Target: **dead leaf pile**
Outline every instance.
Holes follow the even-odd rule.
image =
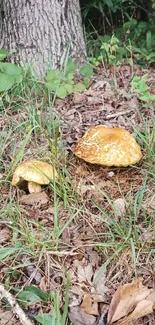
[[[133,281],[132,283],[123,285],[118,288],[113,297],[109,308],[108,317],[108,323],[109,325],[114,323],[120,325],[124,325],[128,324],[132,321],[136,320],[149,314],[152,313],[155,308],[155,290],[147,288],[147,287],[142,284],[142,278],[138,278],[138,279]]]

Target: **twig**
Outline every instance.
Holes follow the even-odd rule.
[[[0,284],[0,299],[5,298],[7,299],[12,308],[12,312],[17,316],[18,316],[19,319],[22,325],[33,325],[35,324],[31,322],[28,318],[25,313],[16,301],[15,299],[10,292],[9,292],[4,288],[3,284]]]
[[[117,116],[125,115],[133,111],[133,109],[129,109],[131,110],[126,110],[122,111],[112,114],[107,115],[106,118],[106,119],[110,119],[114,117],[119,117]]]

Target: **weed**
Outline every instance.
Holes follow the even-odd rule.
[[[75,63],[74,62],[70,60],[67,64],[62,71],[58,71],[55,69],[50,70],[47,74],[45,80],[46,80],[45,84],[48,89],[48,91],[52,93],[61,98],[64,98],[69,94],[83,90],[87,88],[89,84],[88,83],[88,78],[90,78],[93,74],[93,69],[88,65],[86,65],[80,68],[79,72],[86,78],[82,80],[84,81],[83,82],[75,83],[74,79],[75,75],[75,72],[77,68]]]
[[[140,94],[139,98],[142,102],[147,103],[147,108],[149,106],[153,108],[153,104],[155,101],[155,95],[152,95],[149,91],[149,86],[147,84],[148,75],[146,74],[145,73],[142,77],[134,76],[131,82],[131,86],[133,87],[134,91]],[[146,104],[143,104],[144,108],[146,105]]]
[[[9,53],[6,50],[2,49],[1,48],[0,53],[0,92],[4,92],[8,90],[22,81],[22,68],[14,64],[6,62],[1,62],[2,61],[6,58]]]

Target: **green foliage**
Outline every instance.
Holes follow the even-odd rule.
[[[51,325],[56,325],[56,321],[57,320],[53,319],[53,315],[45,313],[41,314],[40,314],[35,317],[35,318],[40,324],[45,325],[49,325],[53,324]]]
[[[15,246],[0,248],[0,259],[1,261],[5,259],[16,252],[17,253],[21,248],[22,247],[21,242],[17,242]]]
[[[84,76],[88,78],[90,78],[93,74],[93,70],[91,66],[86,65],[80,68],[80,73]]]
[[[10,89],[15,85],[21,82],[23,78],[22,73],[22,68],[14,64],[6,62],[0,62],[0,92],[2,92],[6,91]],[[7,58],[8,53],[5,49],[1,49],[0,52],[0,61],[2,61]]]
[[[75,75],[77,68],[76,64],[73,61],[69,60],[65,68],[60,71],[59,71],[55,69],[50,70],[46,75],[45,82],[45,84],[49,91],[61,98],[65,98],[69,94],[83,90],[87,88],[89,83],[87,78],[90,78],[93,74],[93,68],[88,65],[82,66],[79,72],[80,72],[82,78],[82,82],[76,83],[75,82]]]
[[[91,59],[90,62],[98,66],[98,62],[93,62],[92,58],[97,58],[97,61],[102,61],[109,64],[119,64],[120,60],[130,57],[139,64],[145,64],[149,65],[155,62],[155,50],[154,46],[155,42],[155,11],[150,12],[148,1],[144,0],[133,1],[121,0],[113,0],[109,1],[103,0],[92,0],[85,4],[82,11],[86,34],[88,55]],[[112,40],[113,36],[118,40],[117,44],[118,48],[113,49],[113,44],[108,40],[108,36]],[[155,8],[154,1],[152,1],[152,8]]]
[[[134,91],[140,94],[140,97],[139,97],[141,101],[149,103],[154,102],[155,102],[155,95],[152,95],[149,91],[149,86],[147,85],[147,81],[148,75],[146,74],[141,77],[136,76],[132,78],[131,85],[134,89]]]
[[[23,292],[20,292],[17,296],[17,300],[24,306],[32,305],[33,304],[41,301],[46,302],[48,301],[48,295],[41,290],[37,287],[33,286],[25,286]]]
[[[118,43],[119,45],[119,40],[113,35],[107,42],[103,42],[101,46],[101,50],[102,60],[106,61],[109,64],[114,64],[118,63],[119,59],[119,50]]]
[[[62,291],[58,290],[57,294],[51,291],[48,295],[37,287],[32,285],[30,286],[25,286],[22,292],[21,293],[21,288],[18,287],[13,289],[13,290],[17,292],[17,296],[16,297],[19,303],[24,307],[32,305],[38,303],[51,304],[52,302],[53,308],[53,312],[54,313],[50,314],[45,313],[39,314],[35,317],[39,324],[47,325],[51,324],[56,325],[65,325],[66,323],[68,309],[69,289],[69,279],[67,276],[66,283],[66,291],[64,299],[64,303],[63,310],[60,309],[61,292]]]

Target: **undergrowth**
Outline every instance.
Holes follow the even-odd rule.
[[[71,242],[65,243],[62,235],[71,225],[81,223],[91,230],[91,233],[83,245],[94,247],[102,258],[101,268],[95,279],[108,268],[112,261],[116,261],[126,250],[130,251],[135,274],[137,274],[137,265],[141,254],[147,255],[147,263],[154,255],[154,244],[153,239],[149,240],[145,237],[146,233],[151,234],[154,230],[154,210],[150,210],[148,200],[153,200],[153,185],[155,181],[155,171],[154,167],[155,155],[154,145],[155,125],[154,119],[152,116],[152,128],[145,118],[142,131],[134,127],[134,133],[143,150],[143,160],[139,166],[131,166],[131,170],[137,170],[138,175],[141,175],[142,182],[136,193],[132,187],[127,193],[123,194],[119,182],[118,187],[121,196],[126,202],[125,210],[121,213],[116,207],[110,193],[100,190],[95,183],[95,190],[105,204],[99,204],[94,198],[88,199],[80,196],[75,181],[75,176],[70,170],[70,166],[75,166],[76,163],[72,154],[66,156],[61,130],[63,126],[63,122],[60,116],[55,112],[51,96],[42,83],[37,81],[29,74],[25,74],[25,79],[15,88],[5,92],[2,97],[1,116],[3,123],[0,135],[0,162],[1,166],[0,183],[1,190],[0,199],[1,218],[0,225],[5,225],[9,230],[9,239],[0,248],[0,258],[3,275],[3,280],[7,287],[16,290],[17,300],[24,306],[30,306],[39,301],[48,306],[51,300],[54,306],[54,312],[48,314],[44,312],[36,317],[37,322],[45,325],[53,320],[53,324],[66,324],[68,303],[69,281],[67,277],[63,280],[60,291],[66,289],[66,297],[62,302],[59,296],[60,292],[56,295],[51,290],[46,298],[41,290],[36,292],[27,275],[27,282],[21,285],[21,278],[29,262],[21,262],[19,256],[28,255],[36,268],[44,272],[47,257],[51,256],[56,263],[60,262],[59,257],[76,250],[80,253],[82,248]],[[51,198],[52,210],[49,221],[44,224],[42,214],[38,218],[32,213],[29,218],[29,210],[18,202],[21,195],[20,190],[12,188],[11,183],[12,173],[19,162],[34,158],[49,162],[53,161],[58,173],[58,181],[51,182],[46,189]],[[35,207],[38,216],[40,207]],[[18,284],[13,288],[14,281]],[[136,90],[140,85],[136,83]],[[64,263],[64,272],[67,272]]]

